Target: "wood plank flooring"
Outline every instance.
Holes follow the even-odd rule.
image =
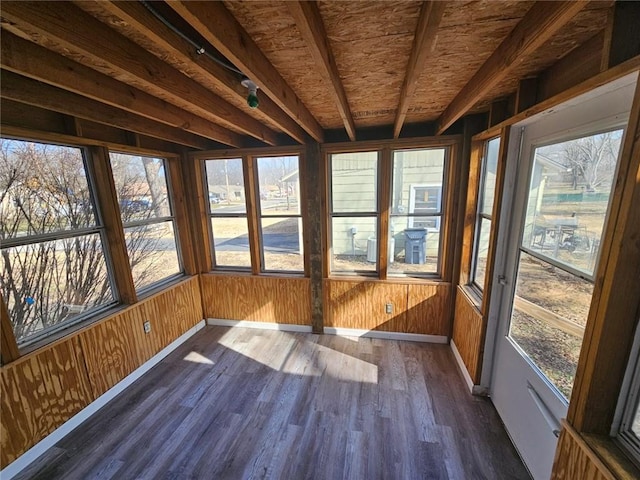
[[[448,346],[224,327],[207,327],[189,340],[101,410],[57,444],[17,478],[42,479],[332,479],[529,479],[489,399],[471,396],[464,385]]]

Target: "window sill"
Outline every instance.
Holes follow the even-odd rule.
[[[602,462],[609,470],[615,478],[640,478],[640,470],[625,454],[619,447],[614,439],[605,435],[588,434],[582,433],[581,435],[586,443],[594,452]]]
[[[459,287],[469,302],[477,309],[479,313],[482,313],[482,302],[483,300],[481,295],[475,288],[470,285],[460,285]]]

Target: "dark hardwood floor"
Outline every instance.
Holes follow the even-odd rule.
[[[448,346],[370,339],[359,339],[237,328],[207,327],[190,339],[119,396],[57,444],[17,478],[44,479],[243,479],[247,478],[304,479],[529,479],[528,475],[509,440],[490,400],[469,395]]]

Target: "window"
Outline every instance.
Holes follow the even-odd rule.
[[[0,282],[1,295],[6,301],[14,333],[19,346],[30,344],[56,331],[79,322],[88,315],[115,303],[116,298],[108,272],[103,227],[95,203],[84,150],[75,147],[2,139],[0,166],[0,233],[2,264]]]
[[[500,137],[496,137],[486,142],[485,145],[481,170],[481,176],[479,184],[475,232],[474,253],[472,264],[471,277],[472,284],[481,291],[484,289],[486,271],[492,221],[492,216],[496,187],[496,181],[500,143]]]
[[[640,465],[640,327],[636,327],[636,331],[635,340],[625,378],[625,385],[627,386],[622,388],[618,411],[614,423],[612,435],[616,436],[625,451]],[[638,324],[640,326],[640,318]]]
[[[251,268],[251,262],[245,192],[242,161],[241,157],[221,160],[207,160],[205,163],[209,210],[211,219],[211,225],[214,248],[214,262],[216,267]]]
[[[150,287],[165,279],[180,273],[182,269],[177,249],[174,220],[172,214],[167,178],[164,159],[131,155],[120,153],[111,153],[110,157],[117,197],[124,229],[127,248],[134,284],[137,291]]]
[[[264,271],[304,271],[302,227],[300,200],[298,156],[281,156],[279,157],[263,157],[257,158],[257,162],[259,197],[259,226],[261,247],[261,260]]]
[[[330,156],[331,182],[331,227],[332,263],[331,268],[333,272],[376,272],[378,252],[376,243],[378,218],[378,152],[336,153]]]
[[[215,268],[242,270],[252,269],[252,248],[257,248],[256,257],[260,263],[253,270],[263,272],[304,272],[302,216],[300,202],[299,155],[283,155],[252,158],[205,159],[205,169]],[[255,171],[255,178],[251,178],[251,185],[245,184],[244,161]],[[257,237],[254,246],[250,240],[250,225],[255,225]],[[256,209],[248,210],[248,205],[255,205]]]
[[[397,150],[393,152],[391,207],[391,215],[389,225],[389,258],[388,270],[389,274],[434,274],[439,272],[439,268],[443,188],[446,150],[442,148],[431,149]]]

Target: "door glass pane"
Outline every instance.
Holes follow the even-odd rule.
[[[514,301],[509,334],[533,363],[557,388],[566,399],[570,397],[593,290],[593,282],[589,280],[596,268],[600,243],[609,205],[609,199],[615,177],[617,159],[623,131],[616,130],[536,148],[532,165]]]
[[[523,252],[520,257],[514,305],[511,321],[510,335],[535,364],[549,379],[568,400],[570,396],[593,290],[593,284]]]
[[[589,275],[593,275],[598,254],[611,191],[615,176],[617,158],[620,147],[623,130],[616,130],[546,146],[535,149],[522,246],[561,263],[568,265]]]
[[[357,152],[355,153],[335,154],[331,156],[331,173],[332,209],[333,213],[346,212],[377,213],[377,174],[378,152]]]
[[[376,271],[377,261],[377,217],[332,217],[332,272],[339,272]]]

